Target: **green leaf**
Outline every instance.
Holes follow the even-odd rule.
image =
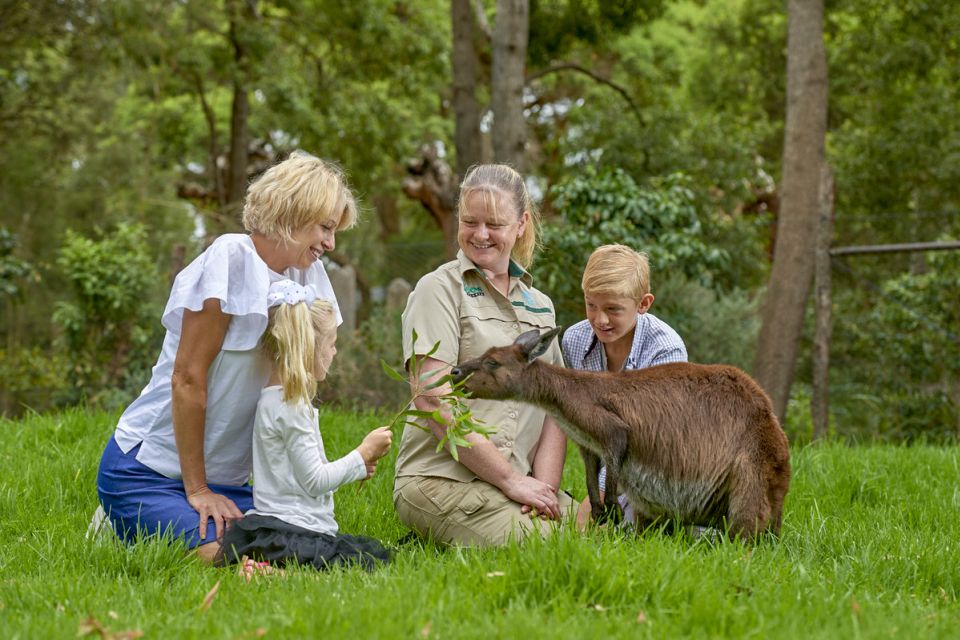
[[[426,372],[419,373],[418,378],[419,381],[422,382],[437,374],[437,370],[424,371]]]
[[[429,427],[419,422],[411,420],[407,420],[404,424],[420,429],[426,432],[430,432]]]
[[[401,374],[388,364],[385,360],[381,359],[381,365],[385,373],[390,377],[401,382],[406,383],[408,382],[407,378]]]
[[[439,387],[447,383],[449,379],[449,376],[445,376],[423,387],[422,391],[428,391]]]
[[[439,349],[440,345],[440,341],[437,341],[432,347],[426,354],[423,355],[426,357],[430,357],[436,353]]]

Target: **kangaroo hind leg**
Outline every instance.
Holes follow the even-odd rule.
[[[727,517],[730,535],[748,539],[755,538],[757,534],[767,529],[771,519],[771,508],[761,465],[758,464],[745,453],[741,453],[734,463],[730,478],[729,504]]]

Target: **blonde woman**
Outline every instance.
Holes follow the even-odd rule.
[[[242,217],[247,234],[227,234],[218,238],[177,276],[161,320],[167,332],[150,381],[137,399],[124,411],[101,459],[97,480],[98,498],[117,534],[127,543],[142,535],[166,534],[178,538],[207,561],[213,561],[225,524],[253,507],[250,484],[252,427],[258,396],[270,372],[257,347],[268,321],[267,298],[270,283],[285,279],[312,285],[320,296],[335,302],[334,294],[320,257],[335,247],[335,234],[354,225],[357,215],[355,201],[340,170],[307,153],[297,152],[271,168],[249,187]]]
[[[573,504],[568,494],[558,491],[566,450],[566,438],[545,411],[516,401],[471,400],[473,414],[497,430],[490,440],[470,435],[472,447],[458,449],[459,462],[445,449],[437,450],[438,440],[444,436],[444,425],[427,419],[424,430],[407,426],[403,432],[396,468],[394,503],[401,521],[420,534],[451,545],[495,546],[551,530],[551,523],[568,515]],[[531,265],[537,244],[538,215],[521,176],[507,165],[478,165],[468,172],[461,186],[458,207],[458,241],[460,249],[457,258],[421,278],[409,299],[402,318],[405,362],[414,357],[422,361],[422,371],[441,376],[458,364],[481,355],[489,347],[510,344],[525,330],[551,328],[556,324],[552,301],[534,287],[526,268]],[[442,408],[436,396],[418,397],[415,407],[428,413]],[[543,357],[553,364],[562,364],[561,350],[555,343]],[[412,350],[408,341],[414,330],[419,337]],[[425,356],[436,342],[441,346],[429,357]]]
[[[253,435],[254,508],[227,528],[222,544],[222,560],[227,563],[244,561],[249,576],[259,563],[282,566],[289,563],[309,564],[320,570],[339,564],[357,563],[371,569],[377,561],[389,561],[389,552],[375,539],[340,533],[334,514],[333,491],[345,484],[372,476],[377,461],[389,451],[393,436],[388,426],[372,430],[354,451],[332,462],[327,459],[318,425],[318,411],[311,405],[319,381],[324,380],[336,351],[336,313],[330,301],[318,300],[312,285],[302,286],[286,279],[270,286],[270,320],[262,341],[263,351],[271,365],[270,379],[259,395]],[[270,567],[259,565],[261,572]]]

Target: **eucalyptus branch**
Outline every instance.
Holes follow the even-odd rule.
[[[411,386],[411,397],[396,413],[390,421],[389,426],[393,428],[399,425],[410,425],[429,432],[429,428],[420,420],[433,420],[445,427],[444,436],[439,440],[437,448],[438,452],[448,445],[449,452],[454,459],[459,461],[457,447],[472,447],[466,436],[475,433],[488,438],[496,429],[486,425],[480,419],[473,416],[472,410],[466,402],[471,397],[463,388],[463,381],[454,384],[451,375],[447,374],[430,381],[431,377],[437,374],[433,371],[422,372],[423,361],[438,351],[440,345],[438,341],[422,358],[412,357],[410,361],[410,373],[409,378],[381,360],[381,366],[389,377]],[[415,400],[428,396],[440,400],[442,408],[432,411],[416,410]],[[430,392],[449,384],[449,390],[439,395]],[[412,337],[412,347],[416,346],[417,334],[413,330]],[[449,410],[450,420],[445,417],[442,411],[443,406]]]

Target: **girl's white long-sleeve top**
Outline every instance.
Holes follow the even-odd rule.
[[[262,390],[255,417],[253,440],[253,487],[254,509],[248,512],[276,517],[288,523],[321,533],[334,535],[339,531],[334,515],[333,492],[340,486],[366,477],[366,468],[362,457],[356,449],[343,457],[331,462],[327,459],[318,425],[318,411],[307,403],[288,403],[283,401],[283,392],[281,386],[268,386]]]
[[[212,484],[239,486],[248,483],[251,471],[251,438],[258,394],[269,378],[269,367],[257,345],[268,323],[267,296],[271,282],[287,277],[301,284],[312,284],[323,298],[335,303],[335,295],[322,263],[318,261],[305,270],[289,269],[283,274],[272,271],[258,254],[250,236],[243,234],[227,234],[222,236],[177,275],[161,320],[166,332],[161,352],[148,385],[120,417],[114,436],[124,454],[140,444],[137,461],[170,479],[182,478],[173,425],[172,376],[180,342],[183,315],[187,311],[200,311],[207,300],[218,299],[223,312],[231,317],[220,351],[208,369],[204,423],[204,465],[207,481]]]

